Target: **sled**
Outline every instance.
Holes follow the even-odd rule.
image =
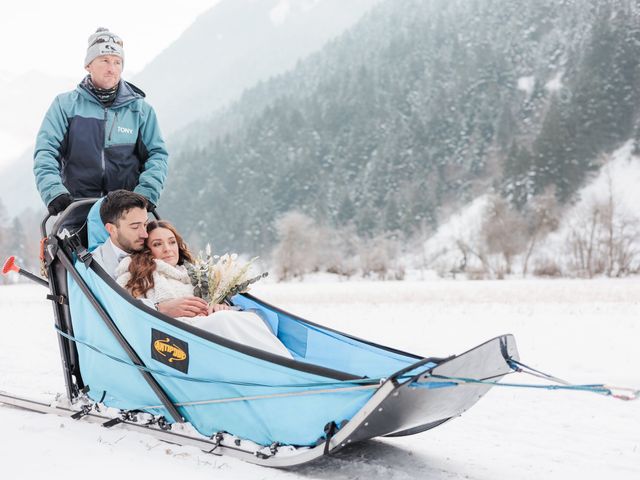
[[[134,425],[175,443],[193,444],[210,453],[227,453],[253,463],[276,467],[285,467],[306,463],[351,444],[380,436],[395,437],[420,433],[440,425],[470,409],[501,377],[513,371],[513,361],[520,360],[513,335],[498,336],[461,354],[445,358],[415,355],[349,335],[298,317],[249,294],[236,295],[231,301],[239,308],[259,312],[292,355],[290,359],[237,343],[164,315],[130,296],[92,258],[90,251],[107,238],[94,204],[84,229],[70,236],[62,227],[73,210],[93,204],[97,198],[73,202],[49,228],[47,215],[41,225],[43,239],[41,256],[47,270],[48,297],[52,302],[66,388],[66,406],[46,405],[0,393],[0,402],[38,411],[91,419],[109,427]],[[481,382],[456,383],[454,378],[475,379]],[[178,424],[187,424],[190,434],[184,434]],[[118,412],[109,419],[98,412]]]

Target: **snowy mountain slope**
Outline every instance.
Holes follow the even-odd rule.
[[[240,95],[244,89],[293,67],[296,61],[318,49],[331,38],[338,35],[358,20],[377,0],[351,0],[347,2],[336,0],[223,0],[202,15],[170,46],[133,78],[133,82],[143,88],[157,111],[164,132],[169,135],[191,122],[209,115]]]
[[[167,212],[189,236],[211,238],[217,244],[265,254],[277,243],[276,218],[299,209],[317,221],[347,229],[354,225],[360,237],[386,234],[413,237],[443,221],[440,212],[459,207],[482,193],[494,191],[521,207],[535,201],[540,194],[553,187],[559,203],[568,203],[598,165],[600,156],[637,136],[638,52],[637,8],[622,0],[573,2],[502,0],[388,0],[377,5],[354,26],[288,71],[245,91],[238,101],[204,121],[189,126],[181,149],[174,149],[174,161],[166,191]]]
[[[179,476],[185,478],[254,479],[328,478],[443,479],[600,479],[604,477],[629,480],[640,476],[640,438],[637,433],[640,411],[637,401],[627,403],[592,394],[495,388],[465,415],[429,432],[399,439],[381,439],[358,445],[313,464],[285,471],[258,468],[232,459],[207,456],[195,450],[164,444],[144,435],[105,429],[0,407],[0,421],[4,426],[2,445],[2,472],[23,477],[61,479],[73,472],[89,472],[97,479]],[[615,384],[640,386],[640,351],[635,347],[640,334],[637,298],[640,279],[629,280],[462,282],[376,282],[265,284],[255,288],[255,295],[308,318],[351,333],[423,355],[446,355],[463,351],[495,335],[514,333],[523,362],[577,382],[611,382]],[[7,335],[16,341],[5,342],[0,350],[0,389],[48,399],[63,387],[50,307],[41,287],[26,285],[0,287],[0,316],[5,322]],[[532,382],[532,378],[509,377],[512,381]]]

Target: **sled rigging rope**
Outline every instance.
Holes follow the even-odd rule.
[[[483,384],[501,387],[528,388],[533,389],[585,391],[612,397],[623,400],[637,400],[640,396],[640,390],[626,387],[618,387],[601,384],[567,385],[552,385],[530,384],[508,383],[483,380],[461,377],[455,377],[432,374],[428,377],[446,380],[446,384],[454,385],[473,384]]]
[[[640,389],[635,389],[627,387],[621,387],[602,384],[572,384],[567,381],[540,371],[526,365],[514,359],[509,359],[508,363],[513,370],[513,373],[521,373],[530,375],[557,383],[560,385],[524,384],[492,381],[487,379],[483,380],[461,377],[456,377],[433,374],[427,375],[431,378],[436,378],[444,380],[453,385],[476,384],[483,384],[502,387],[524,388],[554,390],[562,390],[583,391],[595,393],[626,401],[637,400],[640,396]]]
[[[88,343],[80,340],[62,331],[56,327],[57,332],[64,337],[72,341],[83,345],[119,363],[154,374],[186,381],[201,383],[222,384],[240,386],[278,388],[309,388],[337,386],[333,388],[322,388],[306,391],[284,392],[272,394],[246,396],[176,403],[176,406],[193,406],[211,404],[319,394],[359,390],[375,390],[387,379],[383,378],[370,378],[298,384],[265,384],[249,382],[181,376],[168,372],[158,370],[136,364],[107,353]],[[522,373],[558,383],[559,385],[526,384],[498,382],[490,379],[477,379],[426,373],[427,378],[443,380],[442,382],[431,382],[427,384],[432,388],[437,388],[461,386],[471,384],[481,384],[502,387],[556,390],[587,391],[627,401],[640,399],[640,389],[612,386],[604,384],[574,384],[535,369],[513,359],[508,359],[507,362],[513,371],[506,374]],[[408,380],[415,375],[406,375],[397,377],[400,380]],[[163,407],[159,405],[143,407],[149,409]],[[346,387],[337,385],[351,385]]]
[[[600,385],[594,385],[594,393],[599,393],[625,401],[636,400],[640,397],[640,389],[602,384]],[[572,389],[577,390],[578,385],[573,385],[569,382],[542,372],[520,362],[512,359],[509,361],[510,365],[515,371],[556,382],[567,387],[567,389]],[[584,387],[589,387],[588,385]]]

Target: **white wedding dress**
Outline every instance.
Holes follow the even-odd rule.
[[[224,310],[205,316],[186,318],[180,316],[179,320],[230,340],[288,358],[293,358],[290,352],[274,334],[262,318],[253,312]]]
[[[177,319],[193,326],[241,344],[262,350],[291,359],[292,355],[284,345],[274,334],[264,320],[257,313],[231,310],[222,310],[206,316],[188,317],[178,317]],[[153,273],[154,287],[146,292],[145,297],[156,303],[183,297],[193,295],[193,288],[186,267],[180,265],[174,266],[156,258],[156,269]],[[131,277],[129,266],[131,261],[130,257],[125,257],[120,263],[116,271],[117,283],[125,288]]]

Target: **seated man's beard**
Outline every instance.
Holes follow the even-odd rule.
[[[131,241],[123,236],[118,234],[117,236],[117,240],[120,245],[125,252],[131,253],[140,251],[144,249],[144,241],[137,243]]]

